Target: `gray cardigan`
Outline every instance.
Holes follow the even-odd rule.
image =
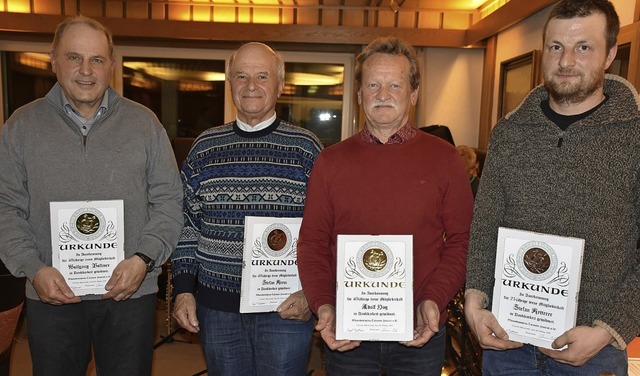
[[[175,247],[183,225],[182,210],[182,189],[177,167],[166,132],[153,113],[143,106],[120,96],[110,87],[107,112],[92,126],[86,138],[64,112],[60,85],[56,84],[45,97],[36,100],[16,110],[2,128],[0,152],[0,256],[13,275],[31,280],[40,268],[51,265],[51,239],[49,202],[54,201],[70,201],[123,199],[125,212],[125,257],[130,257],[136,252],[141,252],[153,258],[158,266],[165,262]],[[133,298],[157,292],[157,279],[160,269],[150,272]],[[27,298],[39,299],[31,283],[27,283]],[[90,300],[99,296],[86,296]]]
[[[617,341],[617,347],[622,348],[640,333],[640,259],[636,247],[639,236],[640,205],[640,105],[635,89],[621,77],[607,75],[604,87],[608,100],[591,115],[562,131],[542,113],[540,103],[549,97],[546,89],[541,86],[533,90],[518,108],[499,121],[492,133],[487,157],[476,201],[470,239],[466,288],[482,294],[490,306],[493,291],[497,233],[499,226],[586,239],[576,325],[598,325],[609,331]]]

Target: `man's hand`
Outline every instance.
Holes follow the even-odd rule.
[[[108,292],[103,295],[103,299],[111,299],[118,301],[129,299],[139,288],[146,275],[146,263],[139,257],[135,255],[127,259],[121,261],[115,268],[111,277],[105,286],[105,288]]]
[[[305,296],[303,290],[300,290],[290,295],[284,302],[283,302],[278,306],[276,310],[279,314],[280,318],[284,319],[306,321],[311,318],[311,313]]]
[[[175,298],[173,316],[181,327],[193,333],[199,333],[199,322],[196,315],[196,303],[194,295],[191,293],[180,293]]]
[[[517,342],[509,341],[507,332],[502,328],[493,314],[482,306],[483,300],[482,296],[471,293],[465,297],[464,311],[466,320],[469,326],[476,336],[480,345],[484,349],[503,350],[523,347],[523,343]]]
[[[77,303],[82,300],[74,294],[62,275],[56,268],[46,266],[38,270],[31,282],[39,297],[42,302],[54,305],[60,305],[64,304]]]
[[[552,350],[543,348],[539,348],[540,352],[554,359],[559,362],[569,364],[573,366],[582,366],[589,360],[596,355],[606,346],[613,342],[613,337],[604,329],[598,326],[591,327],[585,326],[578,326],[569,330],[554,340],[552,347],[557,349],[568,346],[565,350]]]
[[[319,307],[317,314],[318,314],[318,321],[315,328],[321,335],[324,341],[331,350],[335,350],[343,352],[357,347],[360,345],[360,341],[340,340],[336,340],[335,335],[335,308],[328,304],[326,304]]]
[[[407,342],[402,342],[400,343],[408,347],[421,347],[429,341],[439,330],[439,326],[440,312],[436,303],[430,300],[427,300],[420,303],[416,310],[416,327],[414,331],[414,339]]]

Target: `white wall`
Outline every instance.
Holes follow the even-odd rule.
[[[419,127],[428,125],[439,124],[448,126],[452,133],[456,145],[462,145],[477,146],[480,112],[484,50],[478,49],[428,48],[421,53],[422,65],[421,91],[419,97],[415,125]]]
[[[633,23],[634,12],[635,6],[635,0],[610,0],[616,9],[620,19],[621,26],[629,25],[629,24]]]

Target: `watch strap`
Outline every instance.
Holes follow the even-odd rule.
[[[140,252],[136,252],[134,255],[139,257],[143,260],[147,267],[146,272],[148,273],[152,271],[154,269],[155,265],[155,261],[146,255]]]

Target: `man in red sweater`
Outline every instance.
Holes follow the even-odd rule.
[[[317,328],[326,344],[326,367],[329,375],[378,375],[383,367],[391,375],[440,375],[444,358],[446,306],[464,282],[469,228],[472,212],[473,198],[462,160],[453,146],[437,137],[416,130],[409,122],[410,112],[418,97],[420,74],[414,48],[398,38],[380,38],[369,44],[357,58],[356,73],[358,100],[365,114],[366,124],[361,132],[321,152],[313,168],[308,185],[307,197],[298,247],[298,265],[304,292],[311,308],[318,318]],[[393,342],[336,340],[335,329],[337,238],[338,234],[351,235],[381,234],[386,235],[413,235],[415,333],[413,340],[401,343]]]

